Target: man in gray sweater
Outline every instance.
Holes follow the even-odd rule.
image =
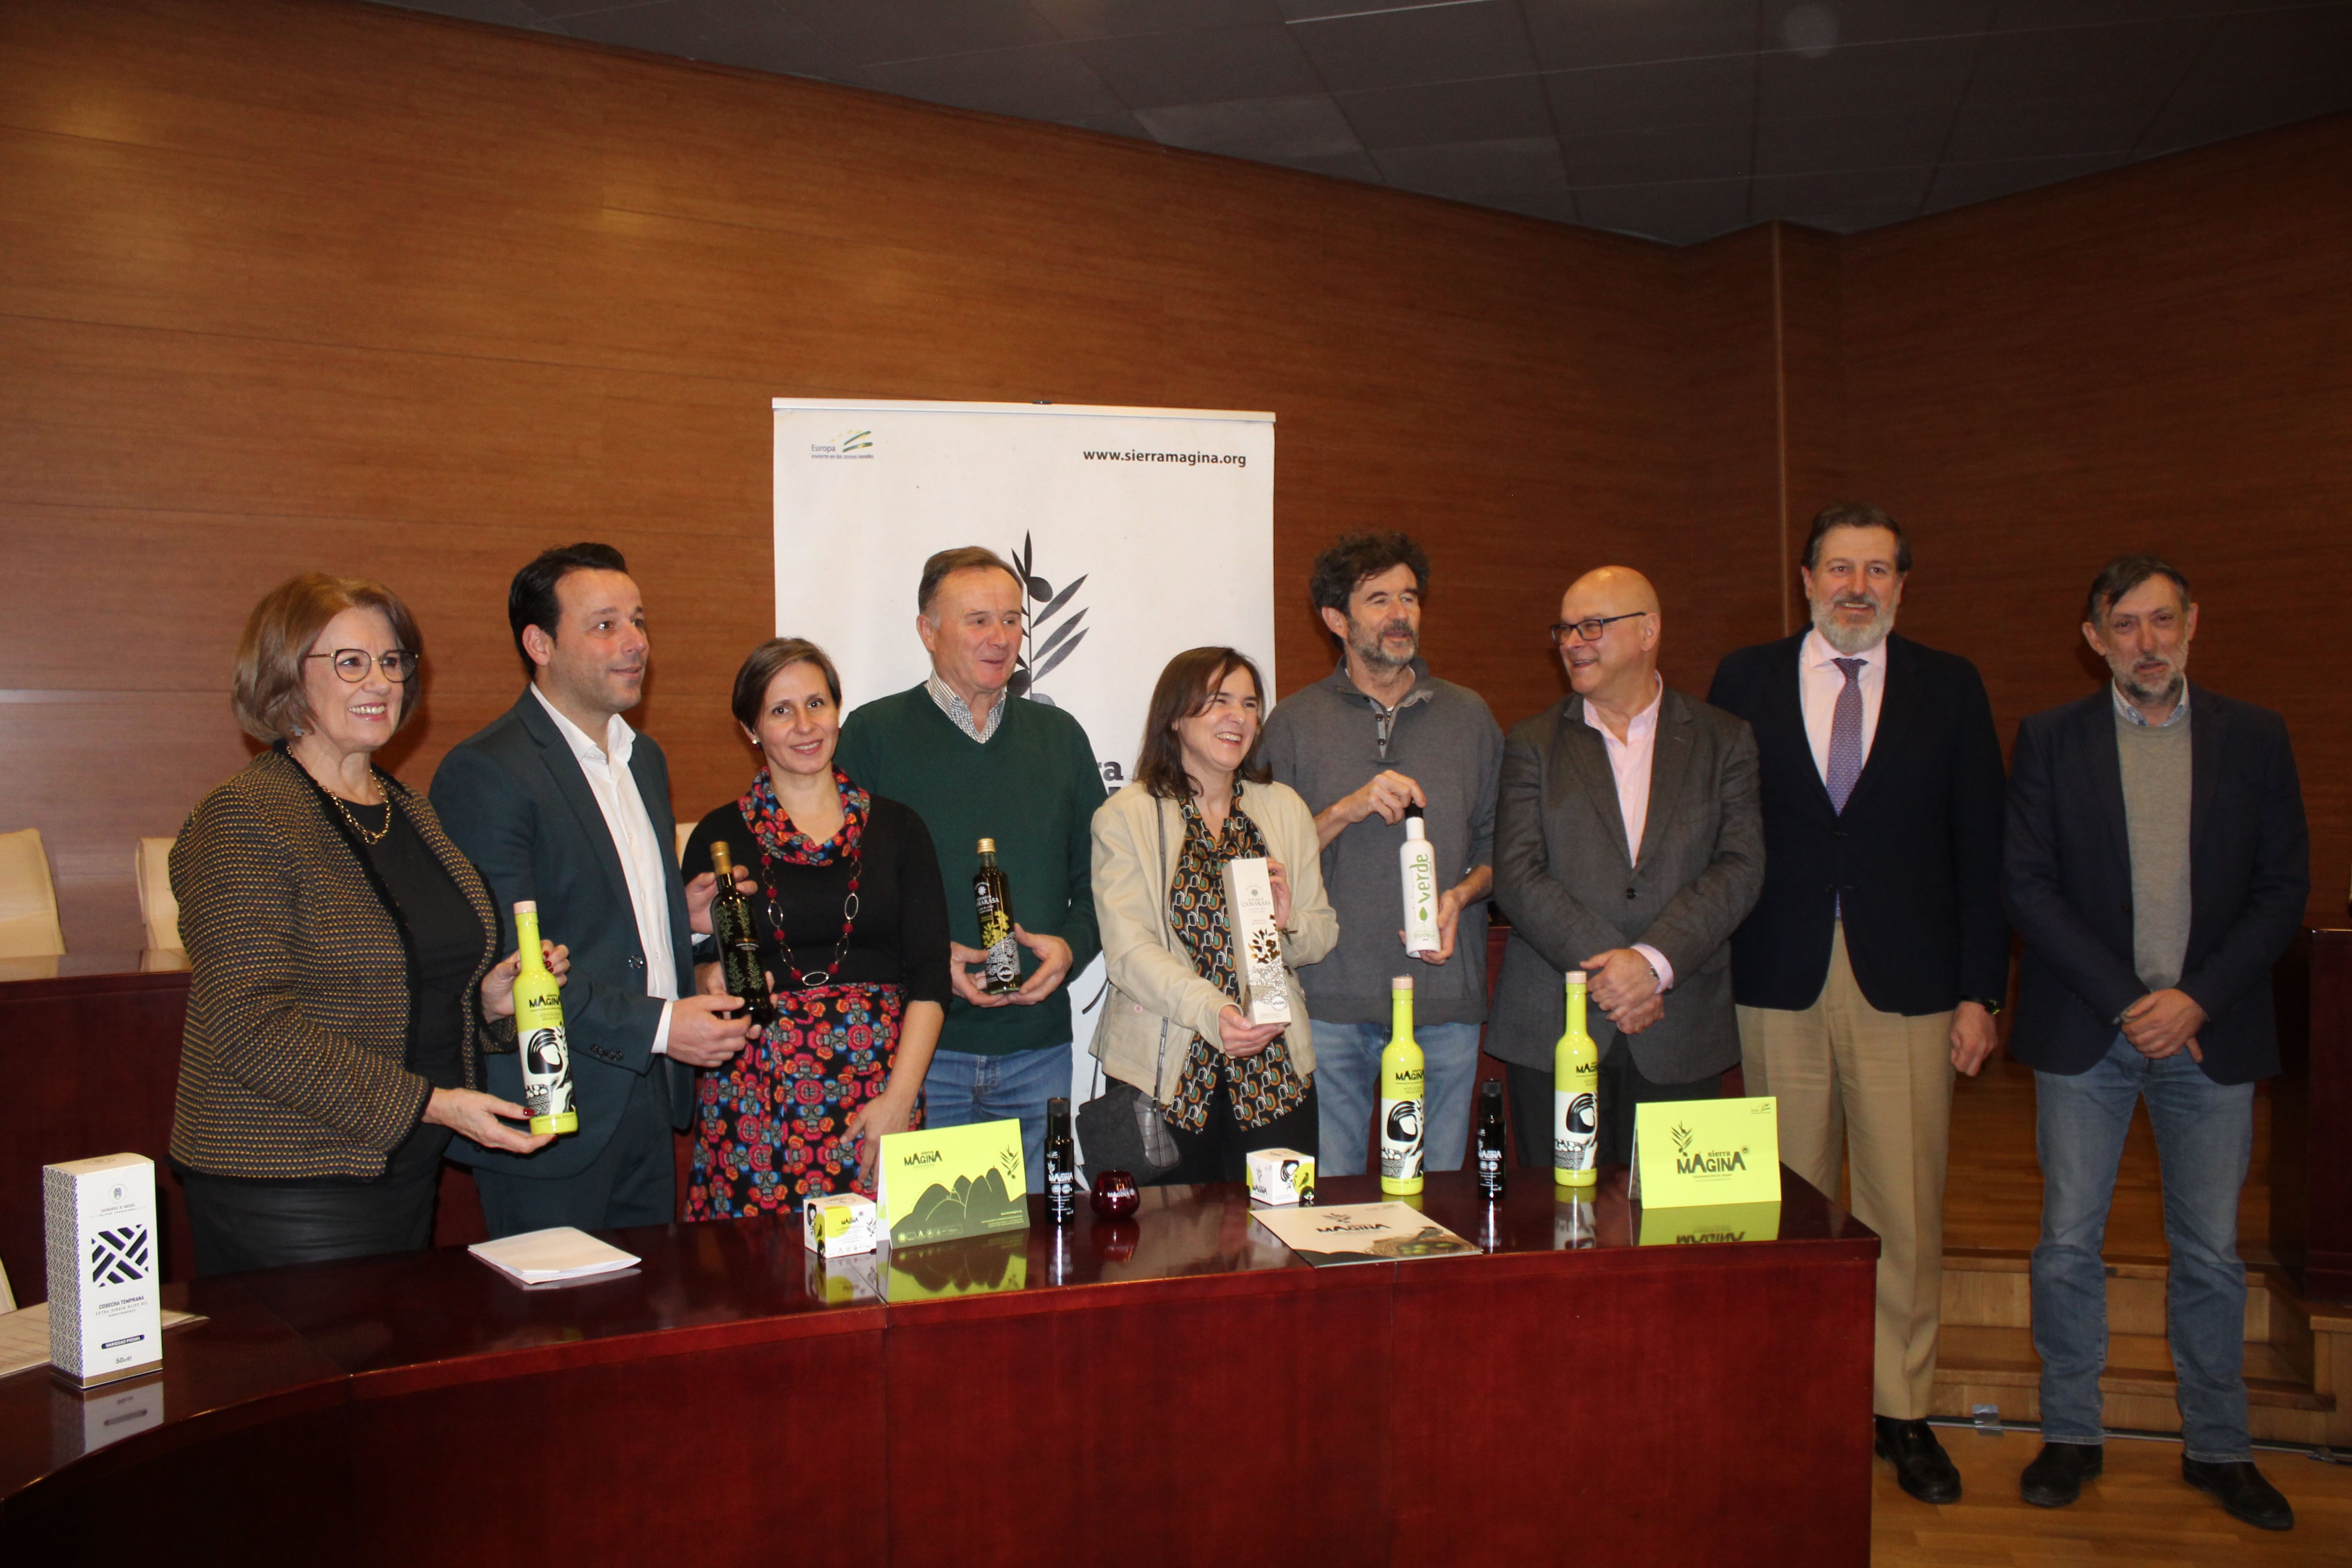
[[[1425,552],[1405,534],[1346,536],[1316,560],[1309,583],[1314,606],[1342,652],[1332,676],[1282,700],[1265,723],[1263,754],[1276,780],[1297,792],[1315,813],[1325,886],[1339,921],[1339,946],[1300,973],[1312,1026],[1319,1109],[1319,1174],[1362,1174],[1378,1094],[1378,1060],[1389,1031],[1392,977],[1410,973],[1415,980],[1415,1036],[1425,1055],[1425,1169],[1448,1172],[1463,1165],[1486,1001],[1486,913],[1501,731],[1478,694],[1432,676],[1418,653],[1422,603],[1429,574]],[[1401,847],[1409,810],[1419,810],[1437,864],[1439,949],[1410,957],[1404,948]]]

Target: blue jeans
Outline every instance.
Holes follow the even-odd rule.
[[[1318,1177],[1363,1174],[1379,1096],[1379,1058],[1389,1037],[1389,1026],[1309,1021],[1319,1110]],[[1413,1035],[1424,1054],[1424,1170],[1454,1171],[1464,1166],[1482,1026],[1475,1024],[1416,1025]]]
[[[1020,1121],[1027,1191],[1043,1192],[1043,1142],[1047,1099],[1070,1095],[1072,1085],[1072,1047],[1066,1043],[1032,1050],[986,1055],[940,1049],[933,1057],[922,1089],[926,1127],[950,1127],[1015,1117]]]
[[[2235,1246],[2239,1196],[2251,1157],[2252,1084],[2216,1085],[2184,1051],[2158,1061],[2143,1058],[2119,1033],[2104,1058],[2078,1076],[2036,1072],[2038,1154],[2045,1183],[2041,1240],[2031,1259],[2032,1334],[2041,1361],[2041,1427],[2044,1440],[2096,1446],[2103,1438],[2100,1380],[2107,1344],[2105,1276],[2100,1247],[2134,1103],[2146,1098],[2159,1153],[2168,1257],[2167,1316],[2186,1457],[2207,1464],[2251,1460],[2246,1392],[2242,1375],[2246,1283]]]

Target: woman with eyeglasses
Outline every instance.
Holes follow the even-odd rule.
[[[743,795],[711,810],[695,828],[680,858],[688,880],[715,869],[712,845],[725,842],[740,877],[748,872],[754,930],[780,1020],[730,1062],[698,1075],[695,1151],[684,1215],[691,1222],[795,1212],[802,1198],[853,1189],[871,1196],[881,1136],[911,1129],[920,1121],[920,1093],[952,995],[946,900],[933,839],[912,807],[868,791],[835,764],[842,713],[840,676],[824,650],[806,639],[774,637],[753,649],[738,670],[730,710],[762,763]],[[703,990],[726,991],[719,964],[698,966]]]
[[[277,586],[252,611],[237,647],[230,700],[241,727],[268,747],[196,806],[173,846],[169,871],[193,972],[170,1158],[184,1186],[199,1275],[424,1247],[431,1243],[441,1154],[455,1131],[488,1146],[527,1152],[551,1141],[515,1126],[525,1108],[479,1091],[486,1036],[512,1050],[517,953],[498,958],[499,921],[482,879],[446,836],[430,803],[377,767],[373,760],[415,709],[421,640],[407,607],[384,585],[366,580],[307,573]],[[560,979],[569,965],[565,948],[545,944],[546,962]]]

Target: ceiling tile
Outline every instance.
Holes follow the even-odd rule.
[[[1170,145],[1238,156],[1279,159],[1336,156],[1361,152],[1352,131],[1329,97],[1314,96],[1138,110],[1136,116],[1159,142]],[[1374,170],[1368,158],[1362,167]]]
[[[1149,142],[1155,139],[1132,112],[1122,110],[1115,114],[1074,116],[1056,122],[1073,127]]]
[[[1077,116],[1115,114],[1124,107],[1067,45],[1056,44],[877,64],[866,68],[866,75],[881,89],[939,103],[1003,114],[1056,121]]]
[[[837,47],[853,64],[865,65],[1054,42],[1060,37],[1046,21],[1022,0],[782,0],[787,13]]]
[[[1290,20],[1309,20],[1378,12],[1452,7],[1495,3],[1495,0],[1276,0],[1282,14]]]
[[[2239,11],[2271,9],[2296,0],[1998,0],[1991,25],[1993,31],[2008,31],[2159,20],[2195,16],[2210,17]]]
[[[1970,162],[2129,152],[2151,121],[2150,107],[2133,103],[2116,109],[2095,101],[2070,98],[2038,101],[1962,105],[1942,154],[1948,162]]]
[[[1756,178],[1751,184],[1750,215],[1756,222],[1776,217],[1844,234],[1916,215],[1933,170],[1923,166]]]
[[[1379,170],[1367,154],[1360,150],[1338,153],[1270,157],[1262,161],[1302,171],[1374,184],[1383,184]]]
[[[1561,153],[1571,181],[1575,185],[1648,184],[1674,180],[1714,179],[1745,175],[1749,172],[1751,128],[1745,125],[1682,127],[1654,131],[1634,131],[1561,138]]]
[[[1175,104],[1302,96],[1320,92],[1322,84],[1284,26],[1269,26],[1179,33],[1085,41],[1068,46],[1122,101],[1131,109]]]
[[[1297,23],[1290,29],[1333,91],[1361,90],[1422,83],[1530,74],[1536,67],[1517,5],[1502,0],[1478,0],[1474,4],[1444,5]]]
[[[1949,162],[1938,168],[1930,184],[1924,210],[1931,212],[1946,210],[2116,167],[2126,160],[2119,154],[2060,157],[2037,157],[1994,161]]]
[[[1576,192],[1579,221],[1591,226],[1639,235],[1675,244],[1689,244],[1748,224],[1748,182],[1744,178],[1583,188]]]
[[[1446,195],[1465,195],[1474,193],[1565,190],[1568,184],[1556,142],[1547,136],[1377,151],[1373,158],[1388,183],[1398,187]]]
[[[835,46],[777,7],[749,7],[720,0],[660,0],[646,4],[574,16],[559,24],[568,37],[746,68],[864,84],[868,80]]]
[[[1845,113],[1923,111],[1957,106],[1979,40],[1964,39],[1842,46],[1822,58],[1808,59],[1785,52],[1766,55],[1759,60],[1759,112],[1760,118],[1791,118]]]
[[[1273,0],[1028,0],[1029,6],[1066,39],[1079,40],[1255,26],[1279,26],[1284,16]]]
[[[2201,91],[2226,84],[2259,86],[2280,81],[2321,77],[2352,79],[2352,5],[2336,4],[2277,10],[2226,18],[2215,29],[2205,52],[2184,84],[2185,89]]]
[[[1759,121],[1757,126],[1752,172],[1761,176],[1935,163],[1940,155],[1952,119],[1947,110],[1918,113],[1848,115]]]
[[[1557,191],[1496,194],[1481,196],[1479,204],[1528,216],[1565,223],[1578,222],[1577,199],[1573,191]]]
[[[397,8],[546,32],[560,31],[551,26],[543,8],[535,8],[517,0],[387,0]]]
[[[1710,58],[1553,71],[1543,78],[1560,134],[1591,133],[1630,127],[1654,129],[1689,124],[1743,122],[1753,118],[1757,67],[1754,56],[1730,56]]]
[[[1796,12],[1826,12],[1834,18],[1835,42],[1845,45],[1948,37],[1979,33],[1986,29],[1994,8],[1993,0],[1829,0],[1825,3],[1797,4],[1788,0],[1769,0],[1764,8],[1766,47],[1793,47],[1808,35],[1803,20],[1795,18]]]
[[[1538,79],[1531,75],[1423,85],[1336,95],[1339,105],[1365,145],[1370,148],[1423,146],[1454,142],[1551,135],[1552,124]]]
[[[1542,68],[1548,70],[1743,54],[1759,47],[1759,8],[1753,0],[1523,0],[1526,22]]]
[[[2178,94],[2144,132],[2137,151],[2141,156],[2186,148],[2352,109],[2352,78],[2281,81],[2252,96],[2238,89]]]
[[[1967,89],[1970,103],[1998,103],[2070,97],[2155,110],[2197,58],[2212,26],[2210,20],[2195,19],[1999,34],[1986,38]]]

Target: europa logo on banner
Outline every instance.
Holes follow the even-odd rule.
[[[916,589],[924,560],[940,549],[976,544],[995,550],[1022,577],[1027,620],[1013,692],[1068,710],[1085,727],[1109,789],[1129,781],[1150,691],[1169,658],[1190,647],[1226,643],[1248,653],[1275,682],[1272,512],[1275,417],[1273,414],[1050,405],[778,399],[773,402],[776,627],[780,635],[808,637],[827,649],[841,671],[846,708],[920,683],[929,668],[914,627]],[[1099,962],[1070,984],[1082,1058],[1102,984]]]

